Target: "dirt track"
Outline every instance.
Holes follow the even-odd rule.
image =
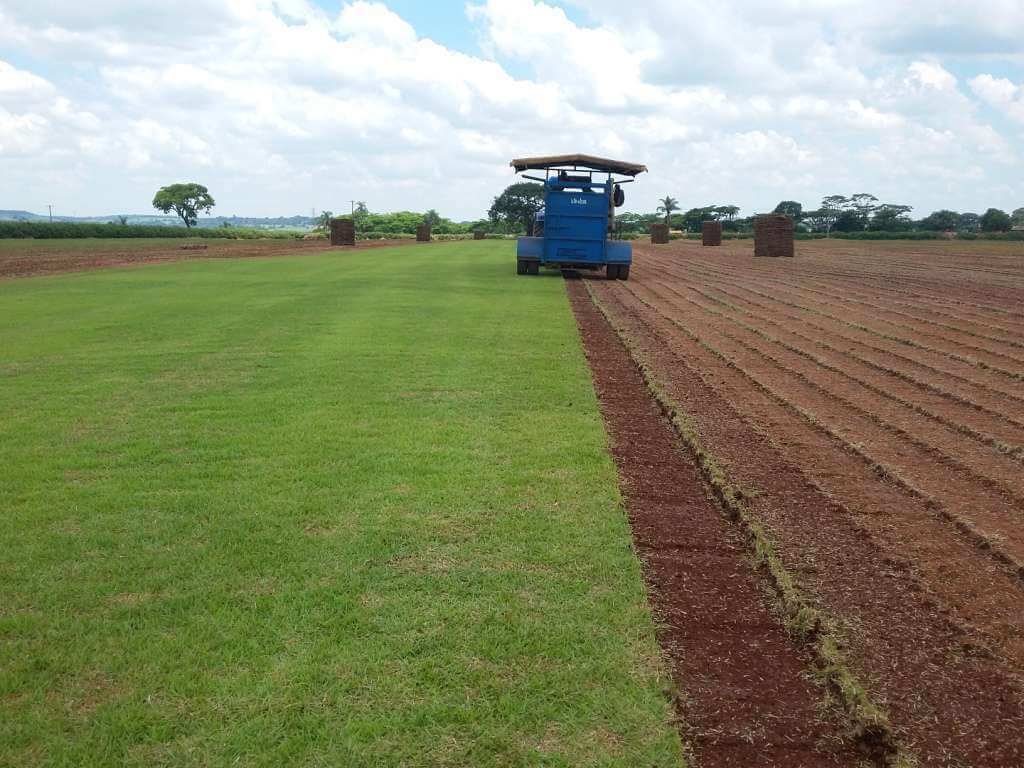
[[[327,251],[333,249],[326,240],[293,240],[289,239],[241,240],[212,239],[183,241],[176,238],[138,240],[126,238],[122,240],[40,240],[6,241],[0,252],[0,279],[36,276],[109,267],[120,267],[191,259],[244,258],[298,255]],[[360,241],[355,249],[411,244],[415,241],[403,240]]]
[[[799,243],[797,259],[753,259],[751,243],[741,241],[710,249],[690,242],[638,247],[629,283],[587,280],[589,289],[663,393],[688,414],[701,442],[736,486],[746,489],[744,505],[775,542],[786,571],[836,629],[852,674],[888,715],[899,750],[926,765],[1024,765],[1024,569],[1024,302],[1024,249],[921,245]]]
[[[687,725],[690,744],[703,766],[804,766],[855,765],[853,745],[843,745],[842,728],[817,709],[823,693],[807,679],[808,654],[792,644],[762,593],[761,579],[748,566],[742,534],[725,518],[702,483],[698,467],[680,448],[670,424],[648,395],[643,380],[625,348],[589,298],[581,280],[569,282],[569,290],[605,419],[611,433],[612,451],[620,471],[637,549],[644,561],[650,596],[663,626],[658,638],[672,659],[675,680],[683,694],[677,705]]]

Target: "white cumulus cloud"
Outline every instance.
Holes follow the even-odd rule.
[[[656,198],[670,193],[687,205],[736,203],[748,213],[769,208],[784,197],[814,205],[825,194],[867,191],[926,213],[936,206],[975,209],[1024,205],[1018,125],[1024,121],[1024,5],[1017,0],[993,0],[989,14],[962,0],[908,0],[899,11],[879,0],[723,0],[712,7],[692,0],[659,0],[630,4],[607,0],[471,0],[466,6],[467,44],[455,49],[428,39],[383,1],[339,1],[329,8],[303,0],[186,0],[170,5],[144,0],[94,0],[88,4],[6,0],[0,10],[0,193],[3,207],[39,209],[53,199],[84,214],[144,210],[156,187],[173,181],[200,180],[215,192],[221,213],[269,215],[347,206],[347,199],[365,199],[374,210],[435,208],[457,218],[477,217],[512,176],[507,163],[512,156],[586,150],[646,163],[652,171],[630,190],[630,209],[653,209]],[[1000,61],[1001,76],[971,68],[981,61]]]

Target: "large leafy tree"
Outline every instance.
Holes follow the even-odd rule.
[[[830,233],[834,227],[842,213],[850,207],[851,200],[841,195],[832,195],[824,198],[819,209],[805,214],[806,218],[814,230]]]
[[[999,209],[989,208],[981,217],[980,225],[983,232],[1004,232],[1011,229],[1012,224],[1010,215]]]
[[[434,209],[430,209],[423,215],[423,224],[424,224],[431,228],[437,225],[441,220],[440,214]]]
[[[913,210],[911,206],[895,204],[880,204],[875,210],[868,228],[875,231],[894,232],[907,230],[913,225],[907,214]]]
[[[920,222],[921,229],[933,231],[953,231],[959,229],[960,219],[960,214],[954,211],[943,209],[932,213]]]
[[[865,227],[864,221],[861,215],[854,210],[850,209],[840,211],[832,224],[832,230],[839,232],[854,232],[863,231]]]
[[[195,183],[179,183],[160,188],[153,199],[153,207],[164,213],[173,212],[182,219],[186,226],[190,228],[196,224],[198,214],[201,210],[207,213],[215,206],[215,202],[205,186]]]
[[[529,182],[520,182],[509,186],[496,198],[487,213],[491,221],[512,229],[529,232],[536,214],[543,206],[543,185]]]
[[[691,209],[682,214],[682,227],[685,231],[692,232],[700,232],[703,221],[714,220],[718,220],[720,215],[717,206],[705,206]]]
[[[660,200],[660,205],[656,208],[657,213],[665,215],[665,224],[669,224],[671,215],[674,212],[680,210],[680,207],[677,200],[671,196],[667,196]]]
[[[1014,227],[1024,227],[1024,207],[1020,207],[1022,208],[1015,209],[1011,215],[1011,222]]]
[[[862,224],[861,229],[866,227],[871,216],[878,210],[879,202],[877,197],[868,193],[859,193],[852,196],[848,202],[847,208],[855,213]]]
[[[783,200],[775,208],[773,213],[789,216],[795,223],[799,223],[803,217],[803,208],[801,203],[795,201]]]
[[[981,227],[981,216],[972,212],[966,212],[960,215],[959,219],[958,230],[964,232],[978,232]]]

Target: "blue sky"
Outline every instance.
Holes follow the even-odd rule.
[[[1024,207],[1024,2],[988,0],[983,10],[967,0],[904,0],[899,5],[873,0],[721,0],[715,3],[660,0],[624,4],[619,0],[477,0],[469,3],[404,0],[181,0],[172,6],[144,0],[92,0],[89,4],[7,0],[0,7],[0,207],[99,214],[147,211],[155,188],[175,181],[198,180],[214,191],[220,214],[277,215],[346,207],[350,199],[366,200],[374,211],[436,208],[457,219],[478,218],[511,178],[509,158],[534,153],[584,151],[647,163],[651,171],[630,189],[627,209],[649,211],[668,193],[687,206],[734,203],[747,214],[772,208],[782,198],[814,206],[825,195],[870,191],[889,202],[910,204],[920,216],[940,207],[977,211]]]

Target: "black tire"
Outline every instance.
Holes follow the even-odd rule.
[[[628,280],[630,271],[630,265],[627,264],[623,265],[619,265],[617,277],[620,280],[624,281]]]
[[[606,269],[606,280],[614,280],[618,278],[619,270],[619,265],[615,264],[607,264]]]
[[[517,275],[524,275],[528,274],[528,262],[521,260],[517,260]]]
[[[625,198],[624,191],[618,184],[614,188],[613,197],[613,201],[614,207],[622,207],[624,203]]]
[[[535,276],[539,274],[539,268],[540,266],[539,262],[534,261],[529,263],[529,274]]]

